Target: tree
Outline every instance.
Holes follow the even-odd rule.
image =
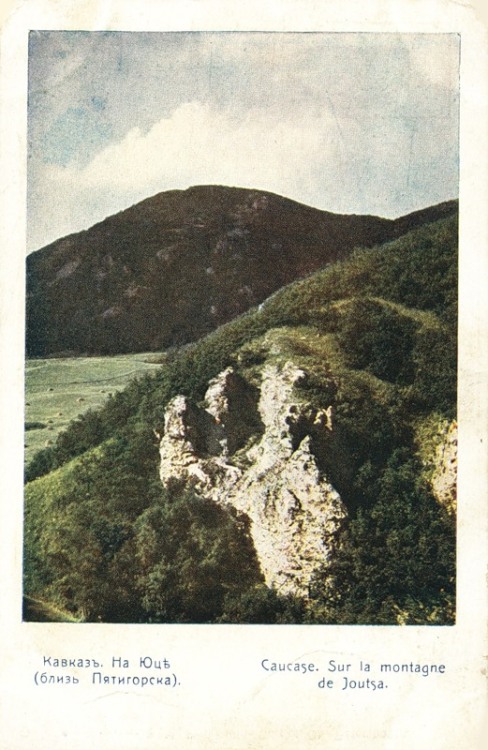
[[[386,304],[368,299],[356,299],[347,304],[345,309],[339,317],[337,339],[344,353],[347,364],[356,369],[365,369],[377,377],[393,383],[408,384],[413,380],[413,369],[411,357],[416,324],[406,316],[399,313]]]
[[[357,514],[345,524],[337,536],[337,552],[331,563],[316,575],[312,588],[312,618],[329,622],[396,624],[400,621],[407,622],[446,624],[452,622],[455,590],[455,529],[453,521],[437,503],[419,477],[419,467],[401,451],[395,451],[376,486],[378,497],[377,501],[371,508],[358,510]]]
[[[191,493],[173,489],[167,496],[162,493],[161,499],[140,516],[135,527],[137,586],[146,616],[152,621],[167,622],[212,622],[222,615],[226,596],[230,592],[240,593],[262,579],[248,531],[247,521]]]

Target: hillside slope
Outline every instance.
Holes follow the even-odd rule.
[[[456,211],[454,201],[393,221],[367,216],[341,216],[314,209],[270,193],[217,186],[200,186],[186,190],[161,193],[109,218],[86,231],[63,238],[27,257],[27,355],[39,357],[66,352],[77,354],[99,354],[153,351],[194,341],[263,300],[282,286],[346,255],[356,246],[368,247],[399,236],[410,229]]]
[[[25,594],[86,621],[143,622],[216,622],[452,624],[455,616],[455,547],[457,219],[453,216],[419,228],[390,243],[363,250],[277,292],[259,306],[167,358],[158,373],[135,382],[108,400],[104,409],[81,416],[51,447],[39,453],[28,467],[25,509]]]
[[[28,463],[36,452],[43,447],[53,444],[59,433],[63,432],[76,417],[89,410],[97,409],[105,403],[108,394],[120,390],[138,375],[149,372],[158,368],[159,355],[130,354],[110,357],[97,357],[55,358],[27,360],[25,367],[25,390],[26,394],[25,419],[24,461]]]

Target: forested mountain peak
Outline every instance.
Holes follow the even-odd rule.
[[[348,255],[354,247],[369,247],[399,236],[413,228],[456,211],[456,202],[448,202],[393,221],[371,216],[340,215],[322,211],[264,191],[216,186],[200,186],[160,193],[108,218],[85,231],[65,237],[27,257],[27,356],[45,356],[55,354],[100,354],[160,350],[194,341],[269,297],[276,289]]]

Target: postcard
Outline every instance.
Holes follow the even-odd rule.
[[[3,591],[1,679],[2,748],[81,748],[319,748],[478,748],[486,728],[487,394],[486,73],[487,33],[476,7],[442,0],[328,4],[279,0],[265,4],[149,2],[137,10],[127,2],[89,2],[74,9],[67,3],[31,1],[5,9],[2,34],[2,200],[1,311],[2,381],[1,480]]]

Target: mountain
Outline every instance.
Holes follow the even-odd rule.
[[[160,368],[110,397],[102,408],[80,416],[28,465],[25,490],[24,585],[27,618],[57,617],[92,622],[152,622],[382,624],[449,625],[455,621],[456,485],[457,447],[457,214],[415,228],[395,240],[362,249],[276,291],[261,304],[231,320],[195,342],[167,353]]]
[[[344,216],[321,211],[267,192],[215,186],[203,186],[161,193],[99,223],[88,230],[63,238],[27,257],[27,357],[61,354],[101,354],[160,350],[194,341],[259,303],[285,285],[347,255],[356,247],[369,247],[397,237],[418,226],[455,212],[456,202],[448,202],[393,221],[369,216]]]

